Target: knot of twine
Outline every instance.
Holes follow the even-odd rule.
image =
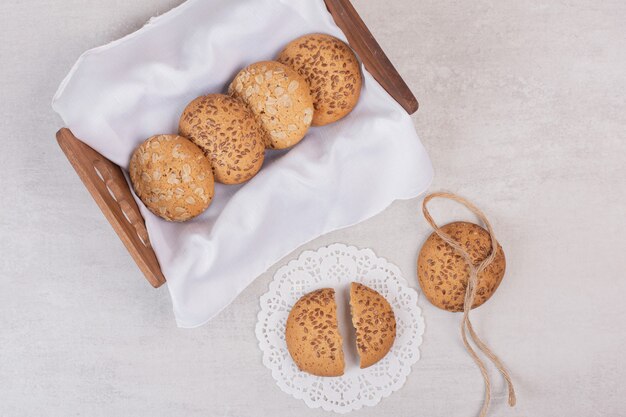
[[[479,417],[486,417],[491,399],[491,381],[485,365],[470,344],[467,337],[467,331],[473,342],[496,367],[505,379],[508,386],[508,403],[512,408],[516,402],[516,396],[512,380],[508,371],[502,362],[477,335],[472,326],[469,315],[476,294],[478,275],[483,271],[494,261],[498,248],[498,243],[492,227],[489,221],[481,210],[467,200],[452,193],[439,192],[430,194],[424,198],[422,209],[425,218],[440,238],[454,249],[465,261],[469,267],[469,277],[465,293],[463,315],[461,326],[461,335],[465,348],[481,371],[485,385],[485,396]],[[485,259],[476,266],[467,251],[458,243],[440,229],[431,216],[427,208],[428,202],[435,198],[444,198],[452,200],[463,205],[480,218],[487,228],[491,241],[491,252]]]

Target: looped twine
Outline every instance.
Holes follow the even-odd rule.
[[[486,417],[491,399],[491,381],[485,365],[470,344],[467,337],[467,331],[473,342],[497,368],[504,378],[508,386],[508,403],[512,408],[516,403],[516,396],[512,380],[508,371],[502,362],[478,336],[474,330],[470,320],[469,315],[476,294],[478,275],[488,267],[495,259],[498,247],[498,243],[491,224],[482,211],[467,200],[452,193],[439,192],[430,194],[424,198],[422,208],[424,217],[440,238],[454,249],[465,261],[469,267],[469,277],[464,300],[463,318],[461,324],[461,335],[465,348],[479,368],[485,382],[485,396],[479,417]],[[479,217],[486,226],[491,240],[491,253],[481,262],[475,266],[468,252],[458,243],[440,229],[431,216],[427,208],[428,202],[435,198],[446,198],[462,204]]]

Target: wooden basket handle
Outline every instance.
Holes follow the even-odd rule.
[[[151,285],[157,288],[165,282],[165,278],[162,273],[156,256],[150,244],[148,235],[143,219],[120,167],[110,161],[75,137],[69,129],[63,128],[57,132],[57,141],[71,164],[109,222]]]
[[[325,3],[335,22],[345,34],[351,47],[355,50],[367,69],[381,85],[409,114],[415,113],[419,106],[418,101],[386,55],[352,5],[349,0],[325,0]]]

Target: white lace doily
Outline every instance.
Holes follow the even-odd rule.
[[[413,365],[419,358],[419,351],[425,326],[421,311],[417,304],[418,293],[408,286],[398,267],[384,259],[376,256],[372,250],[336,244],[313,251],[306,251],[276,272],[267,292],[260,299],[261,308],[256,327],[256,333],[263,356],[263,362],[270,370],[279,387],[285,392],[304,401],[311,408],[321,407],[326,410],[344,413],[366,406],[374,406],[383,398],[402,387]],[[288,351],[284,335],[287,318],[291,308],[301,296],[311,291],[326,287],[335,288],[337,295],[339,326],[343,338],[346,367],[344,375],[340,377],[317,377],[298,370]],[[376,290],[388,300],[394,311],[397,324],[396,339],[392,348],[385,358],[367,369],[359,369],[353,331],[349,329],[350,322],[348,302],[349,284],[353,281],[360,282]]]

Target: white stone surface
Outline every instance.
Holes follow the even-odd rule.
[[[422,103],[414,123],[432,158],[437,173],[431,190],[450,189],[472,199],[490,215],[507,256],[507,274],[495,298],[473,313],[475,326],[511,369],[518,391],[518,407],[508,409],[503,385],[496,375],[492,416],[616,416],[624,413],[626,306],[622,299],[626,286],[626,118],[625,114],[626,4],[620,0],[539,1],[393,1],[355,0],[354,4]],[[259,296],[264,293],[274,271],[301,251],[336,242],[368,247],[397,264],[414,286],[416,251],[430,232],[420,213],[420,199],[398,202],[376,218],[320,238],[298,249],[257,279],[229,308],[206,326],[192,330],[176,329],[166,288],[151,290],[58,148],[53,135],[61,125],[49,104],[59,82],[82,51],[138,29],[147,19],[180,3],[176,0],[105,1],[99,0],[1,2],[0,129],[1,133],[0,174],[3,194],[0,212],[0,416],[328,416],[279,391],[262,362],[254,333]],[[362,416],[476,416],[484,393],[480,374],[462,348],[458,333],[459,316],[438,310],[422,300],[426,326],[421,358],[403,389],[374,407],[351,414]],[[462,210],[443,202],[433,211],[442,222],[467,217]]]

